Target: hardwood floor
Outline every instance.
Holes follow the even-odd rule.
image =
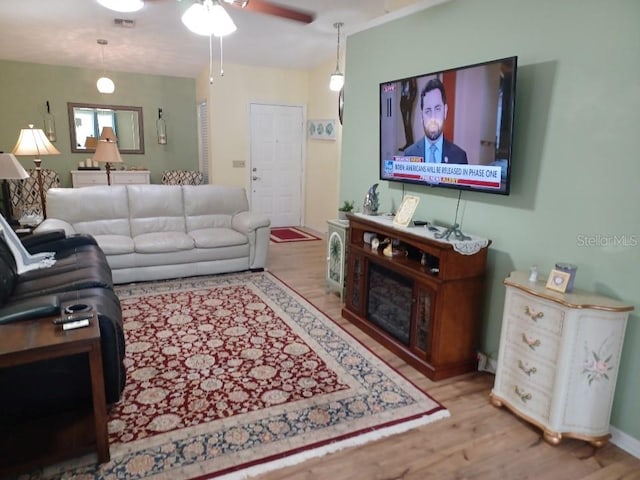
[[[358,447],[350,448],[253,478],[261,480],[356,480],[477,479],[548,479],[571,480],[640,479],[640,460],[611,444],[597,449],[582,441],[566,439],[554,448],[542,440],[541,432],[507,411],[490,406],[489,395],[495,377],[486,373],[473,373],[433,383],[341,317],[341,301],[335,293],[326,293],[324,284],[326,249],[326,242],[322,240],[283,244],[271,243],[267,269],[302,295],[394,367],[450,410],[450,418]]]

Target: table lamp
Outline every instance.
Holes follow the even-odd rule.
[[[120,155],[117,144],[117,139],[113,130],[111,127],[104,127],[97,143],[96,149],[93,160],[99,162],[106,163],[105,168],[107,176],[107,181],[108,185],[111,185],[110,179],[111,163],[122,163],[123,161]]]
[[[6,180],[9,179],[24,179],[29,178],[29,175],[13,154],[5,153],[0,153],[0,177],[3,181],[2,183],[3,211],[4,218],[9,222],[11,217],[10,198],[8,186]]]
[[[28,128],[21,130],[18,140],[12,152],[14,155],[35,155],[34,161],[36,173],[36,178],[38,186],[42,210],[43,218],[46,218],[46,202],[44,190],[41,166],[41,161],[40,156],[47,155],[56,155],[60,153],[52,144],[48,139],[42,129],[33,128],[31,123]]]

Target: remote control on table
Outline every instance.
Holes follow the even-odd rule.
[[[53,320],[53,323],[57,325],[62,325],[79,321],[92,319],[90,318],[94,317],[92,312],[77,312],[79,313],[74,313],[62,316]]]

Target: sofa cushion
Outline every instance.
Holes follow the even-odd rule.
[[[103,186],[83,187],[80,193],[79,189],[61,188],[52,188],[47,191],[47,209],[56,219],[63,220],[72,225],[76,232],[94,235],[114,234],[127,236],[131,236],[129,222],[129,209],[126,186],[112,185],[114,186]]]
[[[97,235],[94,237],[106,255],[117,255],[135,252],[134,240],[130,236],[116,235]]]
[[[134,243],[135,251],[139,253],[163,253],[174,252],[184,250],[189,250],[194,248],[194,241],[192,237],[184,233],[178,232],[157,232],[138,235],[133,239]]]
[[[208,228],[189,231],[189,234],[193,239],[197,248],[213,248],[240,245],[247,244],[248,240],[247,236],[229,228]]]
[[[194,230],[215,227],[224,227],[231,228],[231,222],[232,216],[240,212],[250,210],[244,188],[231,186],[209,185],[200,185],[198,186],[183,186],[184,204],[187,231],[190,232]]]
[[[151,185],[127,185],[131,231],[131,236],[135,238],[143,234],[167,232],[186,232],[181,186]]]

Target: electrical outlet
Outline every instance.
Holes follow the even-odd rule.
[[[245,161],[241,160],[234,160],[232,163],[233,168],[244,168],[245,166]]]

